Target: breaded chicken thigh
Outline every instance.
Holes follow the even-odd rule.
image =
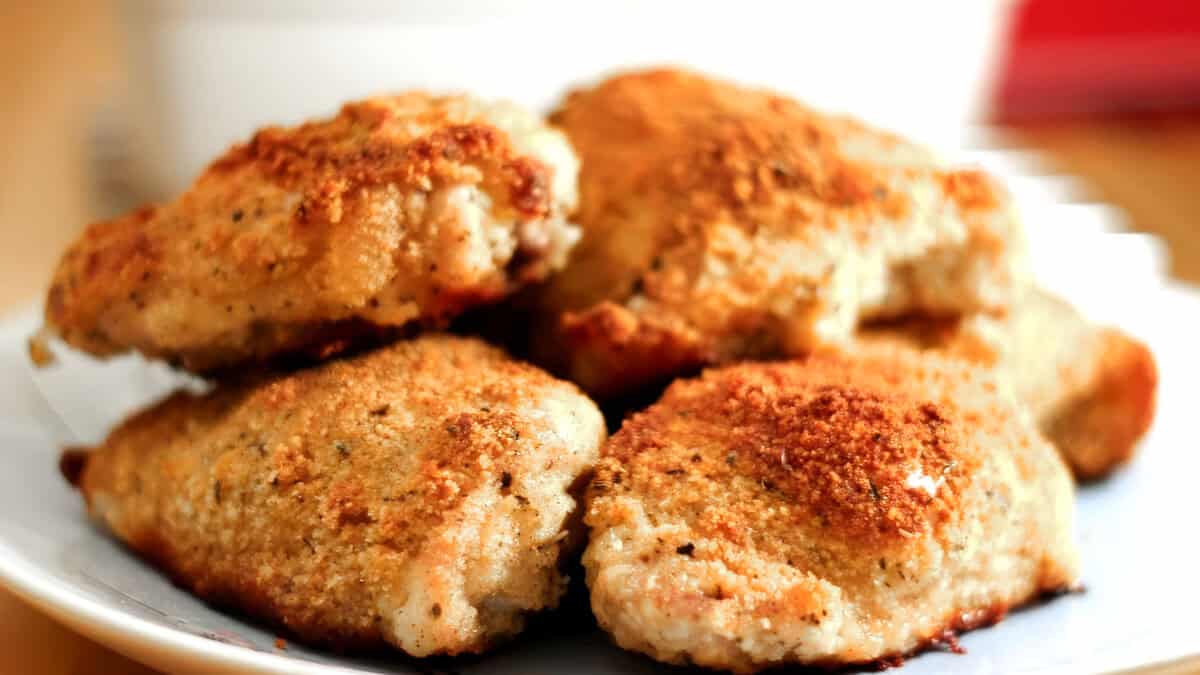
[[[1145,345],[1114,328],[1093,325],[1068,303],[1041,289],[1031,289],[1003,316],[977,315],[950,320],[910,319],[867,326],[860,339],[869,344],[901,343],[933,350],[995,368],[1000,376],[1011,381],[1019,398],[1028,405],[1044,434],[1055,444],[1078,479],[1099,479],[1129,460],[1154,418],[1158,371],[1152,354]]]
[[[345,648],[391,644],[414,656],[477,652],[521,630],[525,613],[555,606],[565,587],[560,560],[581,539],[576,512],[577,483],[594,463],[606,432],[596,406],[576,389],[477,340],[431,335],[291,374],[271,376],[255,383],[225,384],[203,397],[182,392],[128,420],[88,455],[65,455],[64,472],[78,484],[91,514],[129,545],[203,598],[276,622],[303,640]]]
[[[536,356],[598,395],[615,395],[713,363],[801,354],[818,346],[847,342],[861,319],[918,312],[937,315],[1001,309],[1024,274],[1022,238],[1005,192],[980,171],[945,168],[921,148],[850,119],[822,114],[782,96],[673,69],[626,73],[570,95],[550,120],[568,134],[581,159],[580,206],[575,218],[584,232],[568,266],[535,295],[542,324],[533,337]]]
[[[352,342],[415,322],[439,325],[471,306],[493,301],[561,266],[579,233],[564,217],[575,204],[578,163],[565,137],[529,113],[507,104],[487,104],[462,96],[439,97],[417,92],[369,99],[345,105],[337,116],[289,128],[265,128],[218,159],[178,199],[90,226],[61,259],[45,305],[48,328],[75,347],[102,357],[131,349],[199,371],[225,369],[287,353],[328,354]]]
[[[1007,391],[982,370],[908,349],[879,348],[873,356],[814,355],[802,361],[728,366],[672,385],[658,403],[627,420],[606,445],[589,491],[586,521],[592,531],[584,560],[594,613],[619,644],[663,661],[748,672],[783,664],[851,665],[904,655],[964,630],[996,621],[1011,607],[1078,583],[1073,532],[1073,485],[1064,464]]]

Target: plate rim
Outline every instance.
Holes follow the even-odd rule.
[[[181,664],[202,662],[206,668],[218,667],[223,672],[243,672],[252,667],[253,672],[285,675],[338,673],[359,675],[372,672],[330,664],[322,664],[223,643],[153,622],[90,598],[43,571],[5,540],[0,538],[0,584],[22,600],[64,626],[149,667],[158,668],[162,665],[155,660],[145,659],[145,653],[167,653]]]

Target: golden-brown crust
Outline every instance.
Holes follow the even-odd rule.
[[[849,119],[823,115],[772,92],[742,88],[678,70],[652,70],[616,76],[591,89],[572,92],[551,120],[568,134],[582,159],[578,221],[585,231],[568,268],[551,279],[536,298],[556,335],[541,354],[592,391],[607,394],[677,374],[679,362],[719,363],[750,356],[778,356],[812,347],[814,324],[843,304],[856,305],[859,297],[835,298],[834,267],[856,264],[847,255],[874,251],[891,230],[902,239],[920,199],[944,205],[939,213],[951,213],[965,221],[970,255],[1004,268],[1009,227],[991,222],[1007,201],[995,183],[977,170],[940,170],[922,150]],[[640,324],[606,342],[602,329],[612,310],[596,311],[608,302],[628,310],[624,322]],[[946,311],[947,301],[910,290],[893,302]],[[657,359],[660,344],[687,344],[687,359]],[[994,303],[993,298],[961,297],[951,309],[969,309]],[[607,367],[614,351],[626,352],[626,369]],[[928,194],[916,195],[910,187],[918,183]],[[936,247],[964,245],[938,241]]]
[[[584,311],[563,313],[557,330],[544,331],[539,340],[565,340],[567,344],[588,354],[586,359],[573,360],[570,352],[560,353],[553,366],[567,373],[571,380],[585,384],[593,395],[604,398],[614,397],[642,387],[662,384],[666,374],[690,374],[717,359],[704,348],[701,336],[686,327],[641,317],[622,306],[606,301]],[[556,353],[552,348],[538,350],[548,356]]]
[[[853,356],[821,352],[796,362],[730,365],[672,385],[659,402],[628,419],[606,445],[589,490],[587,521],[593,532],[585,559],[596,617],[621,645],[672,663],[692,663],[747,672],[782,663],[845,665],[902,655],[1003,616],[1008,608],[1073,585],[1076,555],[1071,540],[1072,487],[1064,466],[1006,393],[985,371],[910,350],[882,348]]]
[[[507,135],[492,125],[475,121],[457,122],[451,99],[431,100],[424,94],[411,93],[390,99],[371,99],[346,104],[333,120],[307,123],[295,128],[269,127],[258,131],[248,143],[235,145],[209,167],[209,173],[240,176],[249,167],[285,190],[304,194],[295,217],[302,223],[313,219],[337,224],[345,210],[343,200],[368,187],[393,184],[403,189],[432,190],[435,186],[462,180],[464,165],[482,165],[489,180],[507,189],[494,192],[508,197],[505,203],[528,218],[543,217],[551,211],[550,169],[534,158],[516,152]],[[433,129],[429,134],[415,137],[405,128],[415,123]],[[421,110],[417,115],[398,114],[414,106]]]
[[[605,448],[606,467],[623,467],[635,461],[640,469],[669,476],[681,467],[686,475],[697,471],[717,485],[743,484],[756,491],[760,486],[797,509],[797,519],[811,518],[806,527],[829,528],[830,535],[862,541],[896,541],[927,534],[954,514],[962,483],[978,463],[960,448],[963,420],[951,400],[925,400],[905,395],[895,384],[906,375],[904,369],[880,360],[866,368],[856,362],[823,356],[799,365],[744,366],[706,374],[698,380],[673,384],[660,403],[632,418]],[[936,497],[904,485],[913,470],[942,479]],[[685,458],[662,452],[664,435],[670,437],[673,448],[724,448],[723,457],[693,455]],[[703,534],[719,536],[721,528]]]
[[[617,492],[636,492],[645,486],[620,477],[638,471],[651,489],[672,491],[671,483],[687,484],[691,481],[673,476],[702,476],[709,489],[726,493],[716,503],[747,504],[746,516],[760,497],[742,493],[767,493],[769,501],[794,506],[792,524],[827,531],[827,536],[865,542],[902,542],[913,536],[928,534],[953,515],[962,483],[977,463],[978,449],[963,445],[963,425],[984,423],[976,417],[962,417],[951,397],[935,391],[927,399],[904,391],[904,379],[913,377],[912,366],[881,359],[855,361],[824,353],[796,363],[748,364],[708,372],[698,379],[675,382],[657,404],[629,419],[607,445],[593,487],[617,483]],[[724,517],[703,531],[709,536],[730,537],[741,544],[746,532],[762,532],[766,537],[774,528],[763,522],[728,522]],[[913,470],[942,480],[936,497],[904,485]],[[934,381],[925,386],[953,391],[958,384],[934,367],[923,374]],[[787,547],[787,537],[781,538],[770,547]]]
[[[1045,434],[1063,453],[1076,476],[1081,480],[1095,480],[1105,477],[1132,458],[1140,440],[1150,428],[1155,414],[1158,376],[1154,357],[1145,345],[1113,329],[1106,329],[1103,334],[1100,362],[1097,375],[1086,390],[1059,404],[1043,423]]]
[[[414,643],[425,653],[479,651],[515,628],[489,630],[487,593],[500,593],[500,606],[516,612],[555,605],[561,586],[556,564],[568,537],[552,538],[563,522],[552,523],[558,504],[544,502],[537,489],[560,501],[566,489],[590,464],[604,430],[599,413],[577,390],[478,341],[446,336],[427,336],[312,369],[219,388],[203,397],[181,392],[125,421],[79,468],[78,454],[64,456],[64,474],[75,477],[92,513],[130,545],[202,597],[274,621],[306,641],[346,648],[392,643],[412,652]],[[497,564],[518,566],[498,592],[447,588],[459,570],[491,555],[503,557]],[[392,615],[408,601],[406,587],[418,582],[438,604],[443,626],[411,627]],[[472,550],[475,536],[495,535],[517,527],[524,550]],[[467,604],[461,626],[449,596],[481,605],[477,611]],[[541,509],[550,529],[535,525]],[[496,517],[490,528],[476,521]],[[479,499],[491,505],[480,514]]]
[[[501,126],[524,123],[523,112],[489,107],[466,97],[437,97],[418,92],[346,104],[337,116],[291,128],[267,127],[214,162],[181,197],[169,204],[146,206],[118,219],[92,224],[62,257],[46,300],[46,323],[72,346],[103,356],[132,348],[201,371],[237,366],[287,352],[316,351],[358,335],[328,330],[327,324],[355,321],[389,330],[416,321],[439,326],[468,307],[501,298],[521,285],[544,278],[562,252],[549,244],[572,198],[552,190],[555,171]],[[552,133],[534,125],[520,133]],[[553,142],[565,148],[567,142],[555,133]]]
[[[866,326],[860,338],[868,344],[905,343],[921,349],[932,350],[993,368],[1009,381],[1079,479],[1092,480],[1104,477],[1131,459],[1141,438],[1153,422],[1158,375],[1153,355],[1145,345],[1118,330],[1092,324],[1070,304],[1042,290],[1034,288],[1001,317],[978,316],[949,319],[914,317]]]

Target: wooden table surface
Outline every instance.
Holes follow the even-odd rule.
[[[112,51],[114,33],[110,9],[103,3],[80,5],[61,0],[44,3],[4,3],[0,11],[0,148],[0,252],[0,311],[35,300],[59,251],[95,210],[86,151],[86,121],[102,91],[119,80]],[[1120,121],[1081,121],[1020,129],[1023,141],[1050,154],[1064,170],[1082,176],[1099,195],[1125,208],[1135,226],[1164,236],[1173,259],[1172,272],[1183,280],[1200,281],[1200,130],[1200,115]],[[141,674],[154,672],[66,629],[0,589],[0,674],[95,675],[116,673]],[[1175,663],[1143,671],[1171,675],[1200,672],[1200,663]]]

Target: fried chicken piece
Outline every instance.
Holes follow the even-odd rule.
[[[553,276],[535,299],[544,323],[534,334],[535,355],[597,395],[615,395],[713,363],[801,354],[819,345],[846,342],[862,317],[892,316],[917,311],[937,315],[1004,308],[1017,281],[1024,279],[1024,247],[1006,194],[981,171],[945,169],[921,148],[847,118],[821,114],[785,97],[673,70],[656,70],[616,76],[591,89],[573,92],[550,120],[566,132],[581,158],[579,223],[585,232],[565,271]]]
[[[387,642],[414,656],[476,652],[521,630],[525,613],[555,606],[566,585],[559,561],[581,539],[575,499],[604,439],[604,423],[595,405],[576,389],[477,340],[435,335],[400,342],[366,355],[252,383],[222,386],[204,397],[180,393],[126,421],[94,452],[66,460],[92,514],[124,541],[204,599],[235,607],[278,624],[305,641],[343,648],[374,647]]]
[[[1014,385],[1018,397],[1030,408],[1044,434],[1054,443],[1078,479],[1090,480],[1104,477],[1131,459],[1139,441],[1153,422],[1158,375],[1153,355],[1145,345],[1114,328],[1095,326],[1063,300],[1037,289],[1029,291],[1004,317],[978,315],[955,320],[909,319],[867,327],[863,332],[863,340],[876,343],[899,342],[939,351],[995,368]]]
[[[595,616],[620,645],[666,662],[749,672],[782,664],[856,664],[906,655],[961,631],[1000,620],[1010,607],[1077,584],[1072,483],[1064,464],[1005,389],[978,368],[908,349],[884,349],[858,358],[819,353],[802,361],[730,366],[673,384],[658,403],[629,419],[607,443],[589,489],[586,521],[592,532],[584,560]]]
[[[414,322],[438,326],[470,306],[493,301],[561,266],[580,232],[563,217],[575,205],[578,162],[564,136],[529,113],[507,104],[487,104],[465,97],[409,93],[346,104],[337,116],[291,128],[265,128],[215,161],[183,195],[169,204],[145,207],[124,217],[91,225],[65,255],[55,274],[46,305],[47,326],[73,346],[101,357],[132,349],[179,363],[193,371],[224,369],[290,352],[322,355]]]

